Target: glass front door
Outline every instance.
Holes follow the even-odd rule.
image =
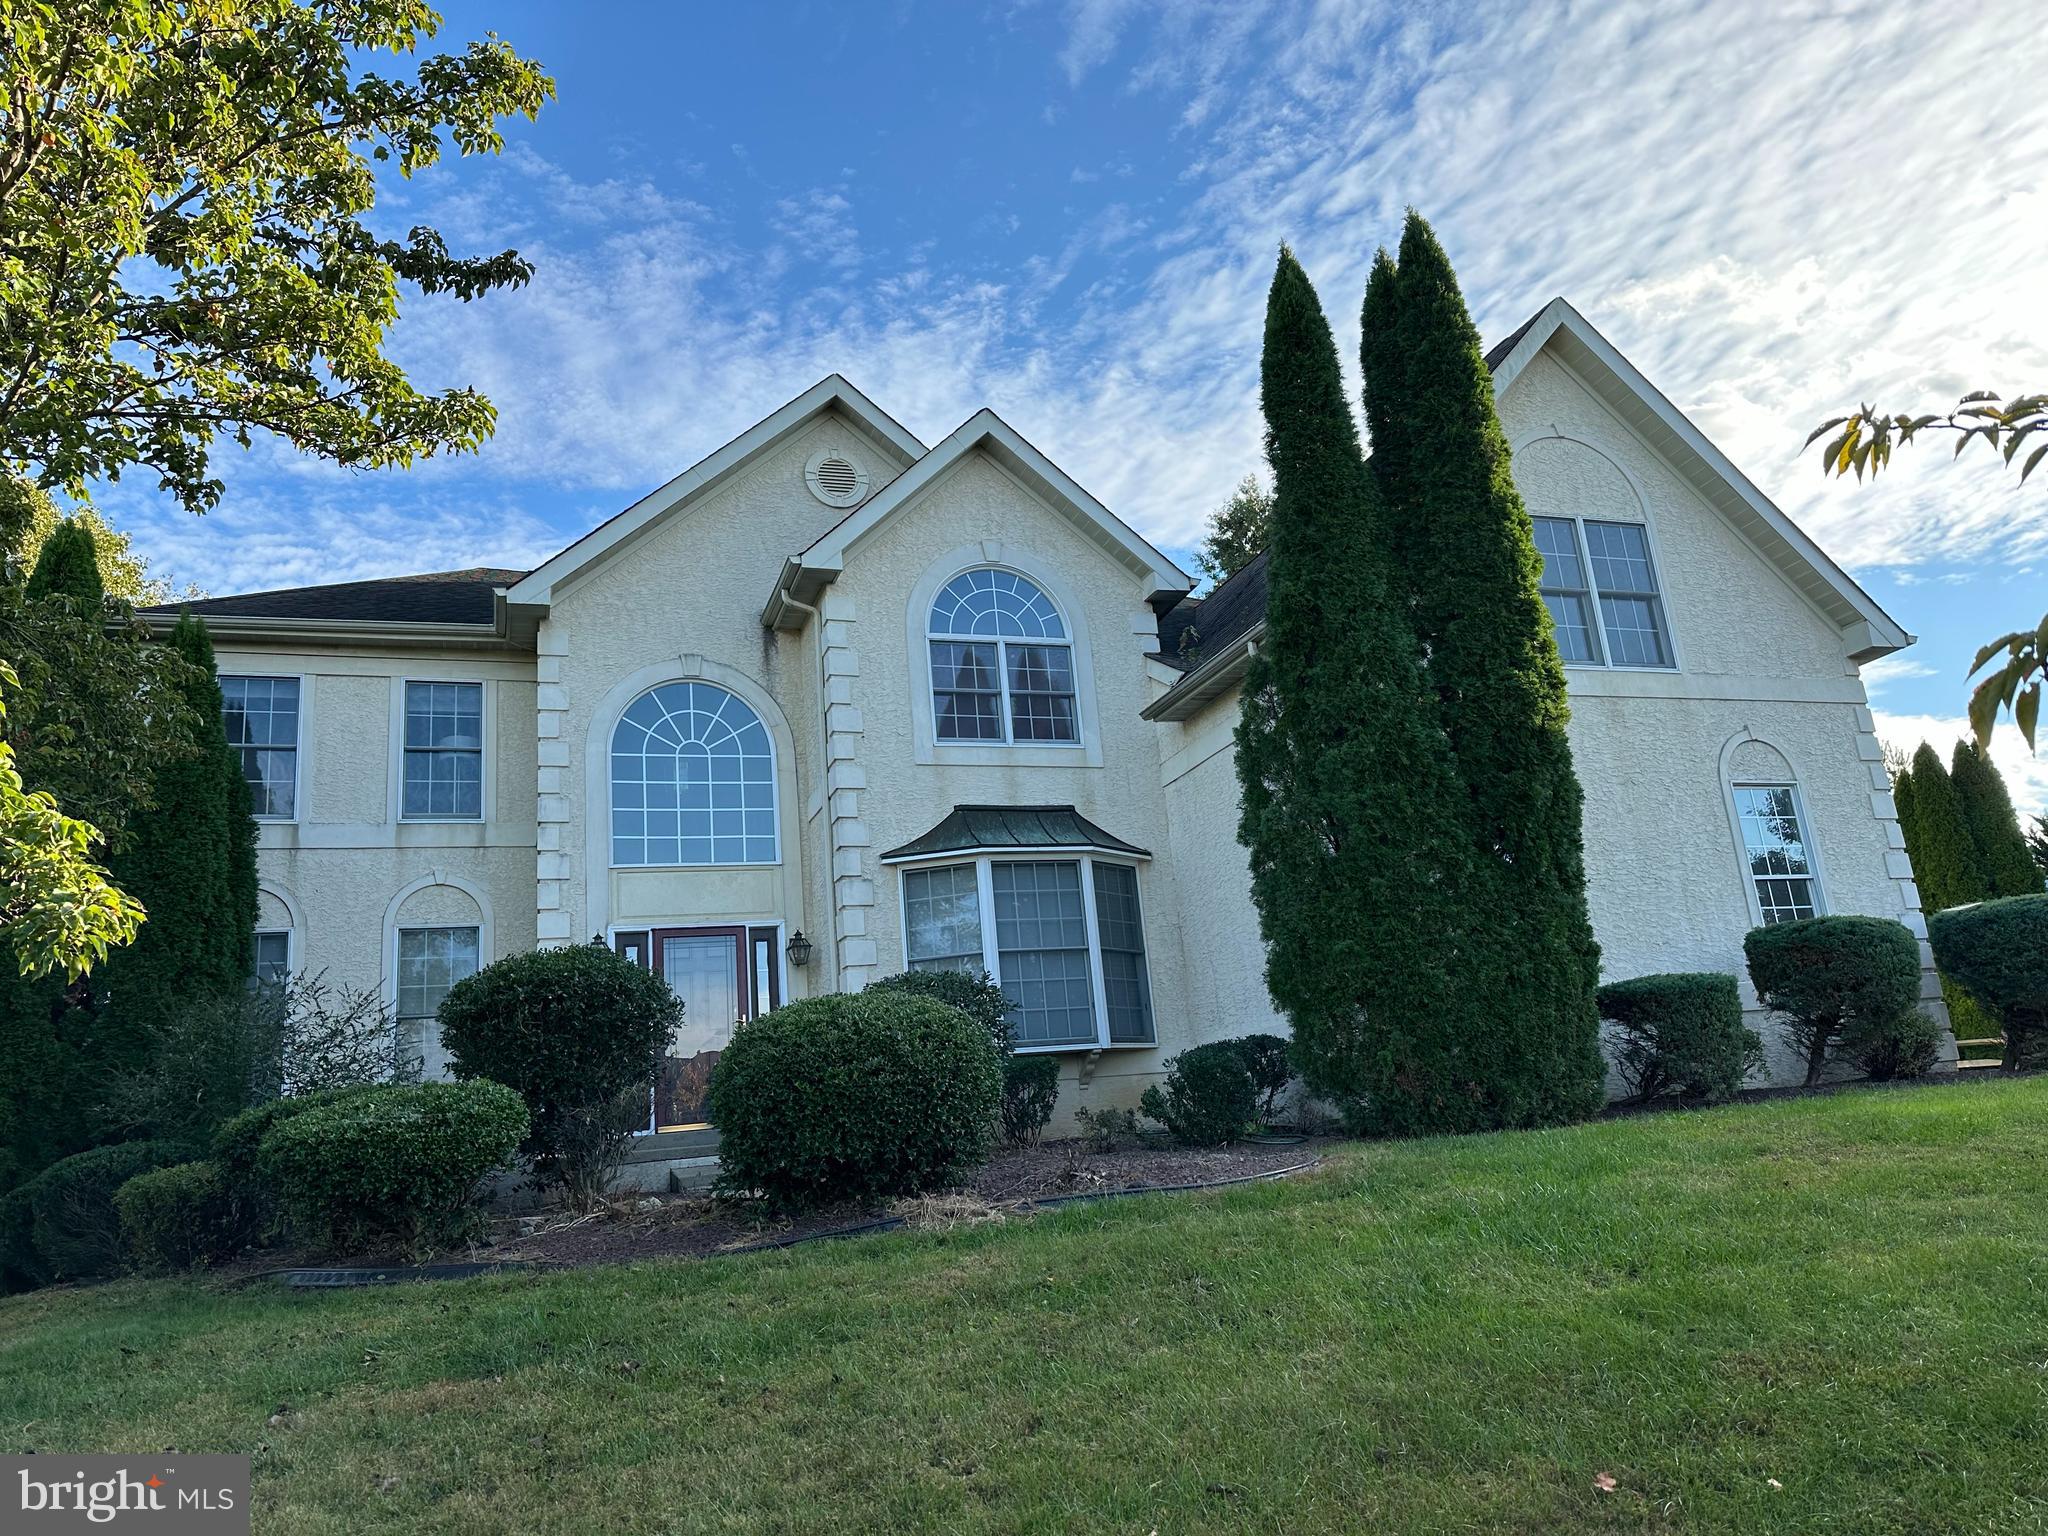
[[[660,1066],[654,1092],[653,1127],[656,1131],[697,1127],[708,1123],[706,1099],[711,1072],[737,1025],[747,1014],[745,929],[655,930],[652,945],[654,965],[684,1004],[684,1014]]]

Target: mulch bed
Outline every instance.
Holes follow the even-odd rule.
[[[702,1257],[899,1222],[912,1227],[948,1227],[1007,1219],[1025,1214],[1034,1201],[1136,1192],[1250,1177],[1312,1162],[1329,1143],[1326,1138],[1206,1149],[1135,1147],[1102,1153],[1083,1141],[1062,1141],[1001,1153],[958,1190],[888,1207],[842,1206],[777,1221],[745,1206],[694,1196],[623,1198],[610,1210],[579,1219],[560,1218],[526,1235],[516,1219],[501,1223],[494,1242],[473,1252],[475,1259],[576,1266],[678,1257]]]

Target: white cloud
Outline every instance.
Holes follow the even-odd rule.
[[[1275,246],[1290,239],[1317,281],[1348,356],[1368,261],[1412,202],[1437,224],[1487,336],[1504,334],[1552,294],[1564,293],[1842,562],[1913,580],[1916,566],[2048,556],[2039,495],[1985,457],[1950,468],[1941,444],[1904,453],[1873,489],[1824,483],[1800,445],[1810,425],[1856,401],[1934,405],[1971,386],[2036,387],[2048,380],[2048,297],[2027,257],[2048,239],[2042,151],[2048,108],[2036,63],[1995,14],[1960,13],[1933,27],[1914,11],[1758,0],[1645,0],[1590,9],[1494,0],[1449,9],[1318,0],[1176,6],[1159,15],[1125,0],[1075,0],[1057,64],[1075,89],[1135,92],[1167,103],[1182,128],[1137,200],[1059,222],[1028,208],[1036,256],[991,272],[973,239],[892,255],[862,242],[845,195],[824,186],[772,199],[768,244],[737,232],[759,195],[751,181],[684,200],[631,176],[585,184],[530,154],[442,174],[414,203],[468,245],[516,243],[538,266],[531,286],[474,304],[414,303],[399,330],[401,356],[430,382],[475,382],[500,406],[500,433],[479,458],[427,465],[390,497],[486,507],[529,482],[565,488],[603,510],[666,478],[828,371],[843,370],[928,440],[990,403],[1144,533],[1182,548],[1259,454],[1256,353]],[[958,209],[959,224],[1021,233],[1019,213],[996,192]],[[208,540],[204,559],[167,562],[225,590],[228,568],[262,564]],[[257,462],[233,480],[232,504],[268,494],[286,471]],[[344,497],[325,472],[291,471],[293,495]]]
[[[1876,698],[1890,685],[1899,681],[1935,676],[1937,668],[1900,651],[1865,664],[1859,670],[1868,696]]]
[[[2048,813],[2048,758],[2030,751],[2015,725],[2003,720],[1994,731],[1990,756],[2002,775],[2020,816]],[[1971,734],[1964,718],[1927,715],[1895,715],[1873,710],[1879,740],[1909,755],[1924,741],[1932,746],[1946,763],[1951,758],[1955,744]]]

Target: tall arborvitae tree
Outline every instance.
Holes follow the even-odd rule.
[[[1459,813],[1460,790],[1418,669],[1412,632],[1391,604],[1374,500],[1329,327],[1308,277],[1283,248],[1269,294],[1260,383],[1274,487],[1266,640],[1255,652],[1244,689],[1236,759],[1243,794],[1239,839],[1247,846],[1273,1001],[1289,1018],[1305,1080],[1313,1090],[1342,1103],[1361,1127],[1393,1132],[1465,1129],[1494,1123],[1498,1115],[1488,1091],[1496,1043],[1481,1026],[1490,1001],[1488,979],[1470,973],[1471,929],[1484,919],[1467,902],[1469,843]]]
[[[150,915],[137,940],[94,973],[95,994],[127,1021],[153,1022],[190,1000],[241,985],[248,973],[256,908],[254,824],[248,812],[249,794],[225,735],[221,697],[210,638],[202,622],[187,611],[172,630],[168,644],[189,663],[184,684],[201,750],[164,766],[155,779],[156,806],[114,868],[124,887],[144,903]]]
[[[1410,213],[1396,265],[1381,251],[1372,270],[1362,314],[1365,402],[1373,451],[1370,462],[1395,560],[1396,589],[1413,621],[1464,793],[1475,883],[1466,899],[1487,914],[1497,988],[1487,999],[1490,1094],[1506,1124],[1546,1124],[1583,1117],[1599,1109],[1604,1076],[1596,999],[1600,958],[1588,914],[1582,840],[1582,793],[1572,762],[1564,671],[1540,592],[1541,560],[1516,486],[1483,350],[1449,262],[1425,220]]]
[[[1933,912],[1986,899],[1991,893],[1983,877],[1981,859],[1955,787],[1938,753],[1924,741],[1913,754],[1911,767],[1913,823],[1903,827],[1924,911]]]
[[[82,521],[68,518],[55,529],[40,550],[27,584],[27,596],[32,600],[54,595],[68,597],[88,610],[96,610],[105,603],[106,592],[98,561],[94,535]]]
[[[1973,740],[1958,741],[1951,762],[1951,782],[1978,856],[1979,867],[1989,896],[1996,898],[2039,894],[2044,888],[2000,772]]]
[[[1894,796],[1923,911],[1929,913],[1983,899],[1987,893],[1977,852],[1956,788],[1934,748],[1923,742],[1912,756],[1908,770],[1894,778]],[[2002,1027],[1956,984],[1942,976],[1941,989],[1956,1040],[1994,1038]]]

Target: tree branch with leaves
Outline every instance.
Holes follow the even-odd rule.
[[[333,462],[364,468],[400,465],[440,452],[476,449],[496,424],[492,404],[472,388],[423,393],[384,352],[402,285],[466,300],[527,281],[532,268],[513,251],[457,257],[433,228],[414,227],[403,241],[381,237],[370,225],[382,166],[406,178],[436,163],[448,146],[463,155],[501,150],[500,120],[533,115],[555,94],[552,80],[493,35],[456,53],[422,57],[409,80],[367,70],[376,55],[411,56],[442,20],[421,0],[195,0],[173,7],[147,0],[0,0],[0,459],[77,496],[90,481],[144,467],[185,507],[202,512],[222,494],[209,454],[219,433],[246,445],[259,428]]]
[[[1821,464],[1823,475],[1875,475],[1890,464],[1893,448],[1910,444],[1925,433],[1956,433],[1954,459],[1974,441],[1981,441],[2009,466],[2019,458],[2021,485],[2048,456],[2048,394],[2008,396],[1981,390],[1966,393],[1951,412],[1914,415],[1887,413],[1869,405],[1822,423],[1809,434],[1805,447],[1827,436]],[[1976,684],[1968,705],[1969,720],[1979,748],[1988,748],[2000,712],[2008,709],[2030,748],[2035,748],[2043,678],[2048,675],[2048,613],[2037,627],[2001,635],[1979,649],[1968,674],[1973,677],[1990,665],[1997,667]]]

